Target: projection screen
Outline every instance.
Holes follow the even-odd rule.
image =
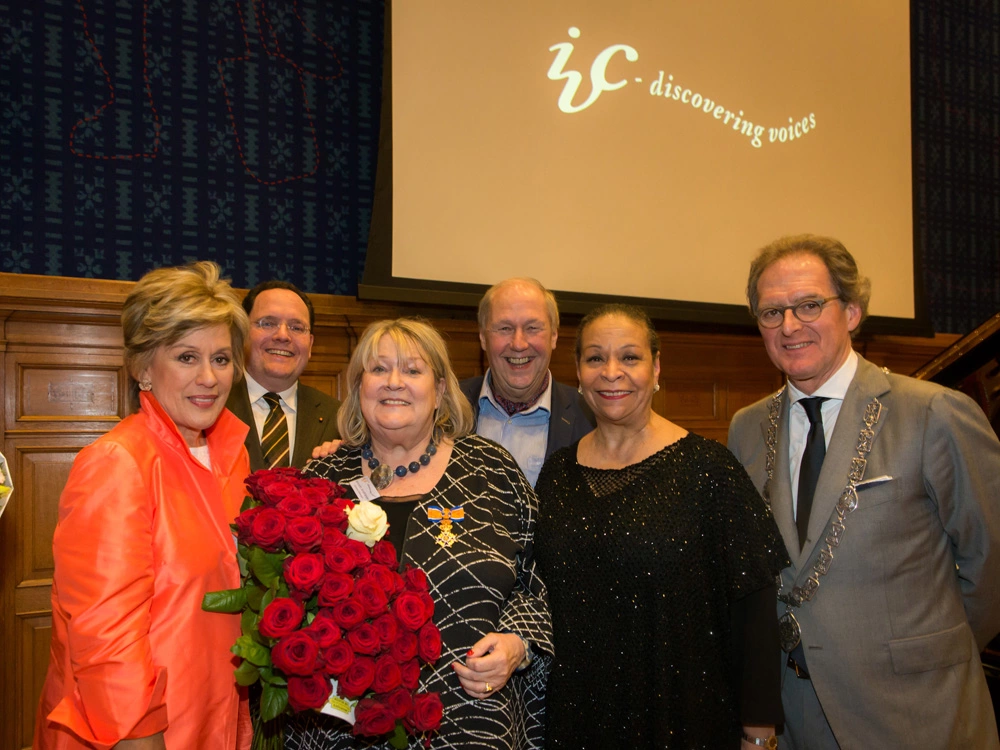
[[[746,322],[744,289],[749,260],[757,249],[778,236],[806,231],[841,238],[873,283],[872,314],[887,319],[888,329],[911,330],[922,316],[915,267],[912,191],[909,3],[844,0],[839,3],[615,0],[394,2],[387,9],[387,68],[379,173],[370,249],[360,296],[473,305],[485,287],[510,275],[532,275],[557,292],[563,307],[582,309],[596,300],[634,298],[662,319]]]

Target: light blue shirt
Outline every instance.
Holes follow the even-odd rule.
[[[533,488],[545,460],[551,410],[552,385],[553,381],[550,374],[548,386],[536,403],[530,408],[512,416],[499,406],[493,396],[491,385],[491,374],[487,370],[479,397],[479,413],[476,430],[479,435],[495,441],[509,451]]]

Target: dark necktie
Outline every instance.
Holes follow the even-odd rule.
[[[806,540],[810,512],[816,487],[825,455],[826,446],[821,407],[826,398],[815,397],[803,399],[799,402],[804,408],[810,423],[805,449],[801,462],[798,486],[796,522],[801,550]]]
[[[262,396],[270,408],[264,424],[261,445],[265,463],[268,468],[285,467],[289,466],[289,451],[288,428],[285,415],[280,405],[280,397],[271,391]]]

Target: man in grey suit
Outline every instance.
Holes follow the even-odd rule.
[[[245,442],[249,454],[251,470],[289,465],[300,468],[308,461],[315,446],[338,437],[336,415],[340,402],[298,381],[311,356],[315,315],[310,299],[292,284],[281,281],[268,281],[255,286],[244,298],[243,304],[250,321],[245,377],[233,386],[226,406],[251,428]],[[270,447],[272,455],[266,456]]]
[[[763,249],[751,265],[747,297],[772,362],[788,377],[785,388],[734,415],[728,443],[770,505],[793,563],[782,572],[778,611],[785,661],[781,692],[786,720],[782,747],[798,749],[857,748],[1000,748],[979,652],[1000,629],[1000,445],[981,409],[962,393],[885,371],[854,353],[850,342],[867,313],[870,286],[843,245],[834,239],[804,235],[780,239]]]
[[[555,450],[573,443],[594,428],[593,415],[575,389],[552,380],[549,365],[558,340],[559,314],[555,297],[536,280],[528,278],[509,278],[491,287],[480,301],[478,316],[480,342],[489,362],[487,374],[461,381],[461,388],[472,406],[476,423],[476,432],[501,444],[511,453],[533,487],[545,459]]]

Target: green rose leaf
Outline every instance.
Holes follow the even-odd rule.
[[[288,704],[288,695],[287,688],[274,686],[265,682],[263,685],[260,714],[263,721],[268,721],[272,720],[284,712]]]
[[[266,553],[259,548],[254,548],[250,560],[250,568],[256,578],[265,586],[271,587],[274,582],[279,581],[283,568],[283,561],[286,555],[275,553]]]
[[[260,668],[260,674],[262,681],[281,687],[287,686],[287,679],[280,674],[274,671],[273,667],[269,666]]]
[[[248,607],[255,612],[260,613],[262,609],[262,599],[267,589],[261,586],[253,585],[246,589],[246,596]]]
[[[209,592],[204,595],[202,603],[202,609],[209,612],[230,613],[235,613],[240,612],[247,606],[247,593],[245,589],[232,589],[226,590]]]
[[[243,610],[241,617],[241,633],[246,636],[252,636],[257,630],[259,621],[259,617],[250,609],[248,608]]]
[[[232,653],[237,655],[259,667],[270,666],[270,659],[269,650],[246,635],[241,635],[231,649]]]
[[[258,680],[259,675],[259,671],[257,667],[247,660],[244,660],[234,672],[236,683],[242,686],[249,686]]]
[[[400,750],[405,750],[408,746],[408,739],[405,730],[401,721],[397,721],[393,733],[388,737],[388,741],[391,746]]]

